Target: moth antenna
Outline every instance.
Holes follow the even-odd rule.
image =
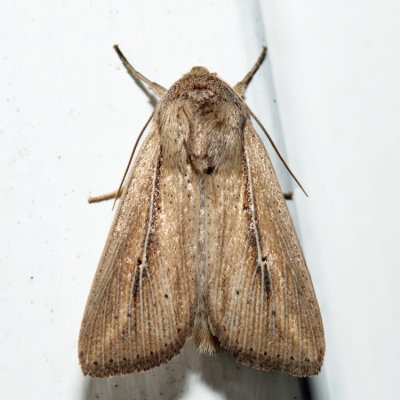
[[[238,83],[232,88],[233,93],[238,97],[240,102],[245,106],[250,114],[254,119],[263,131],[267,137],[273,148],[286,168],[290,174],[307,197],[309,197],[307,193],[299,181],[289,167],[280,153],[277,147],[274,143],[271,137],[260,121],[245,102],[242,97],[248,84],[257,70],[261,64],[265,56],[266,52],[266,47],[264,46],[260,55],[258,59],[253,67],[250,72],[246,75],[244,79]],[[230,86],[227,84],[229,88]]]
[[[119,48],[118,45],[114,45],[113,47],[130,75],[131,75],[136,79],[138,79],[146,83],[151,90],[160,98],[168,91],[163,87],[155,82],[151,81],[134,68],[128,61]]]
[[[248,106],[246,105],[247,108],[250,114],[254,119],[263,131],[267,137],[273,148],[288,171],[307,197],[309,197],[307,193],[299,181],[291,170],[288,165],[285,161],[283,157],[280,153],[277,147],[273,141],[271,137],[260,121]]]
[[[241,95],[239,96],[243,96],[247,87],[249,83],[260,66],[265,57],[267,48],[266,46],[263,46],[260,54],[256,62],[252,68],[241,81],[237,83],[234,87],[234,89]]]
[[[121,182],[117,191],[116,192],[112,209],[113,211],[116,201],[120,195],[121,189],[125,180],[128,171],[132,161],[135,152],[139,142],[144,132],[151,120],[154,114],[154,111],[153,111],[142,129],[135,143],[132,151],[125,171]]]

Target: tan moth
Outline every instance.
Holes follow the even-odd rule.
[[[79,358],[83,373],[98,377],[105,377],[153,368],[179,354],[186,340],[191,337],[200,351],[211,354],[220,349],[232,353],[238,362],[266,370],[276,370],[298,376],[310,376],[318,373],[322,365],[325,349],[323,326],[312,283],[284,198],[268,155],[251,122],[252,113],[242,98],[249,82],[263,60],[265,48],[252,70],[233,88],[203,67],[194,67],[167,90],[146,78],[133,68],[115,45],[118,53],[131,75],[147,84],[160,99],[152,115],[152,126],[133,163],[93,282],[82,321],[79,342]],[[93,201],[112,197],[104,196]]]

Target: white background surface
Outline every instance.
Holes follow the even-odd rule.
[[[314,399],[392,399],[398,397],[399,321],[398,285],[400,265],[397,254],[399,240],[398,181],[400,133],[400,60],[399,56],[400,8],[399,1],[259,1],[130,1],[48,1],[34,2],[2,0],[0,18],[0,270],[0,399],[183,398],[187,399],[310,398],[307,384],[294,378],[239,366],[227,355],[208,358],[198,356],[190,345],[171,364],[147,373],[103,381],[82,377],[77,358],[77,343],[80,321],[91,283],[112,218],[111,203],[88,206],[85,198],[117,188],[135,138],[153,108],[146,96],[129,78],[111,48],[117,42],[133,65],[151,79],[167,87],[194,65],[204,65],[232,84],[241,79],[258,56],[262,44],[268,44],[268,58],[250,86],[247,101],[281,147],[289,163],[311,196],[306,199],[283,172],[283,188],[295,188],[295,199],[291,207],[322,310],[328,351],[321,376],[310,380]]]

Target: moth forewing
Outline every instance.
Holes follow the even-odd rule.
[[[180,352],[186,339],[192,335],[201,352],[211,353],[221,348],[232,353],[238,361],[265,370],[273,369],[299,376],[315,375],[321,368],[324,352],[324,336],[319,309],[305,261],[277,179],[264,146],[251,125],[249,110],[240,97],[261,61],[261,56],[251,73],[233,89],[203,67],[195,67],[174,84],[162,97],[154,112],[152,128],[133,164],[93,283],[82,322],[79,344],[80,361],[84,374],[102,377],[148,369],[165,362]],[[128,69],[137,79],[143,79],[157,90],[164,89],[141,75],[122,58]]]
[[[225,177],[219,180],[220,196],[216,207],[210,201],[207,210],[219,224],[219,229],[212,229],[218,236],[212,238],[222,244],[210,265],[209,315],[211,331],[219,338],[221,347],[233,353],[238,361],[266,370],[275,369],[298,376],[308,376],[318,373],[322,364],[325,345],[321,317],[311,281],[284,199],[269,158],[261,141],[247,119],[244,130],[243,160],[238,161],[244,166],[235,190]]]
[[[184,191],[185,180],[182,175],[168,171],[163,167],[158,128],[154,126],[138,154],[131,171],[97,270],[85,311],[80,333],[79,352],[83,372],[92,376],[103,377],[149,369],[170,359],[180,351],[186,339],[191,333],[195,311],[196,282],[194,268],[193,241],[198,233],[183,226],[182,219],[193,219],[190,214],[195,213],[198,200],[189,198],[189,190]],[[172,185],[165,185],[165,179],[170,181]],[[175,198],[177,189],[179,201]]]

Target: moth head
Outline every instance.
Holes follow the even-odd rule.
[[[205,67],[201,66],[193,66],[188,74],[193,75],[209,75],[210,73]]]

